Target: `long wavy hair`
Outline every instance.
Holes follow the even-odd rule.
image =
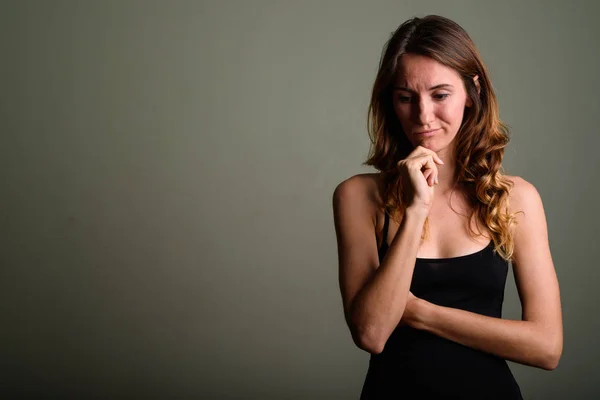
[[[502,161],[505,148],[509,141],[509,127],[500,121],[498,103],[486,68],[472,40],[464,29],[452,20],[441,16],[431,15],[422,18],[414,17],[400,25],[384,46],[372,92],[367,119],[367,127],[371,143],[368,159],[362,165],[373,166],[382,173],[384,185],[383,199],[385,209],[398,224],[406,208],[402,193],[402,184],[397,166],[397,162],[407,157],[414,147],[405,134],[395,112],[393,102],[393,86],[399,68],[400,56],[406,52],[429,57],[455,70],[461,77],[473,105],[465,109],[463,120],[455,139],[457,177],[453,187],[460,187],[471,207],[468,217],[468,231],[471,236],[477,236],[470,225],[473,220],[487,227],[491,234],[495,249],[504,259],[511,260],[514,248],[511,226],[516,222],[515,213],[509,213],[508,202],[512,182],[502,174]],[[422,239],[426,238],[429,232],[427,219],[424,227]],[[473,80],[477,74],[480,86],[479,91]]]

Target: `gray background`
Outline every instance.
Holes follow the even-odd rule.
[[[550,372],[510,363],[526,399],[592,399],[600,395],[598,338],[599,320],[594,311],[598,296],[600,246],[592,240],[600,222],[597,212],[600,79],[598,3],[593,1],[252,1],[0,1],[0,184],[0,381],[3,392],[65,398],[187,398],[358,399],[369,355],[355,347],[345,325],[337,280],[337,256],[330,198],[337,183],[352,175],[373,170],[359,165],[367,157],[366,110],[381,51],[391,32],[405,19],[435,13],[454,19],[470,33],[488,66],[500,101],[501,118],[512,127],[512,140],[505,154],[505,172],[523,177],[537,186],[545,205],[552,252],[562,291],[565,341],[560,367]],[[511,272],[507,283],[504,318],[520,319],[519,303]]]

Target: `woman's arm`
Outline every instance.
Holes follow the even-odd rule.
[[[339,280],[344,306],[345,316],[354,341],[358,347],[371,353],[380,353],[388,339],[402,317],[406,304],[426,213],[410,209],[405,212],[398,231],[391,244],[381,265],[378,260],[374,226],[374,208],[367,194],[364,179],[358,176],[343,182],[336,188],[333,198],[334,218],[338,244],[339,266]]]
[[[533,321],[522,321],[501,319],[482,315],[464,310],[436,305],[421,299],[416,299],[407,305],[407,312],[419,315],[406,323],[415,328],[424,330],[469,347],[496,355],[502,358],[523,364],[550,370],[556,368],[560,355],[557,342],[544,325]]]
[[[517,216],[517,225],[515,229],[515,249],[513,257],[513,270],[522,306],[522,321],[508,320],[490,317],[462,310],[436,305],[417,298],[412,298],[407,305],[404,318],[406,323],[416,328],[425,330],[458,343],[516,362],[549,370],[556,368],[562,353],[563,343],[562,315],[558,282],[549,249],[546,220],[540,196],[534,186],[521,178],[513,177],[515,185],[512,192],[511,209],[524,211]]]

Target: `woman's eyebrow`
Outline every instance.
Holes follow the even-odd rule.
[[[453,85],[442,83],[429,88],[430,91],[433,90],[441,88],[452,87],[453,87]],[[406,87],[402,86],[396,86],[395,85],[394,90],[398,90],[407,91],[412,93],[416,93],[415,91]]]

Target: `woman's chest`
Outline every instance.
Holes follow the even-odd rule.
[[[427,222],[427,235],[421,244],[417,254],[418,258],[448,258],[462,256],[474,253],[480,251],[490,243],[491,237],[489,230],[480,224],[476,216],[470,217],[470,210],[464,206],[459,208],[451,209],[447,207],[432,208],[429,214]]]
[[[491,238],[489,230],[480,224],[475,216],[471,219],[469,209],[463,205],[452,207],[432,207],[427,220],[427,234],[420,246],[417,254],[417,258],[449,258],[467,255],[483,250],[490,242]],[[391,220],[388,232],[388,244],[392,242],[398,231],[399,225]],[[380,225],[383,227],[383,217]]]

